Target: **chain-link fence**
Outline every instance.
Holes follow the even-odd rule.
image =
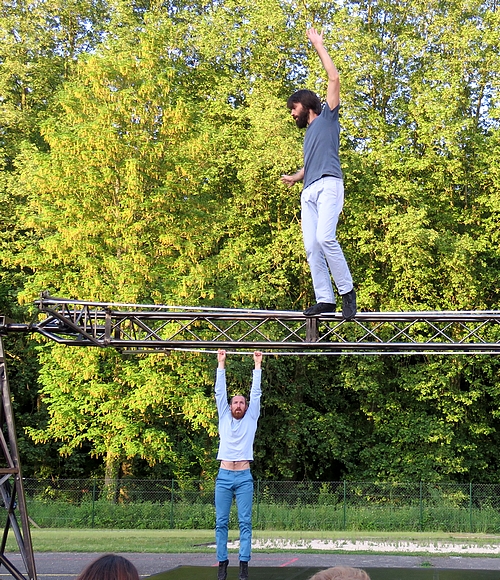
[[[395,531],[431,531],[500,533],[500,485],[486,484],[426,483],[313,482],[269,481],[255,480],[253,516],[254,528],[272,530],[354,530]],[[42,527],[148,529],[211,529],[215,526],[214,493],[214,482],[197,480],[144,480],[130,479],[107,481],[97,479],[75,480],[44,480],[26,479],[24,483],[29,515],[36,524]],[[237,528],[237,513],[233,505],[230,523],[231,528]]]

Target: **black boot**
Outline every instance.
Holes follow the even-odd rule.
[[[303,314],[309,317],[322,315],[320,314],[324,313],[335,312],[336,308],[336,303],[320,303],[315,304],[304,311]]]
[[[229,562],[229,560],[224,560],[226,561],[219,562],[218,571],[218,575],[217,580],[226,580],[227,576],[227,569]]]
[[[357,310],[356,298],[356,294],[354,288],[347,293],[342,295],[342,314],[345,320],[351,320],[355,317]]]
[[[239,566],[239,580],[248,580],[249,577],[248,572],[248,562],[244,561],[240,561]]]

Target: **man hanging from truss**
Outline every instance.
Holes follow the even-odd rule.
[[[282,182],[290,186],[300,181],[305,182],[301,197],[301,218],[304,244],[311,271],[316,300],[315,304],[304,311],[305,316],[316,316],[326,312],[334,312],[336,307],[330,272],[342,298],[342,315],[347,320],[354,318],[356,313],[356,296],[350,271],[339,243],[336,238],[336,226],[343,207],[344,194],[343,179],[339,158],[339,119],[340,85],[338,71],[323,44],[323,32],[319,33],[313,27],[307,31],[307,36],[316,50],[328,77],[326,104],[322,109],[320,98],[313,92],[308,90],[299,90],[288,98],[287,105],[299,129],[307,128],[304,141],[304,167],[294,174],[282,176]]]
[[[229,561],[227,545],[230,510],[234,497],[237,505],[240,534],[239,563],[239,580],[248,580],[248,563],[251,557],[253,485],[253,479],[250,469],[250,463],[253,459],[253,446],[260,410],[262,353],[256,351],[253,356],[255,365],[249,403],[243,395],[234,395],[228,404],[225,369],[226,354],[225,350],[219,350],[217,374],[215,386],[215,396],[219,420],[219,448],[217,458],[221,462],[215,485],[216,528],[216,548],[219,565],[218,570],[218,580],[226,580]]]

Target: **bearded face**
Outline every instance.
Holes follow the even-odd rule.
[[[294,119],[298,128],[301,129],[306,128],[308,124],[309,114],[309,109],[305,108],[301,103],[294,103],[290,111],[292,116]]]
[[[245,397],[240,395],[236,395],[231,399],[230,406],[231,413],[234,419],[239,419],[243,418],[246,412],[248,406]]]

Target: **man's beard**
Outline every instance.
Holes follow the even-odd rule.
[[[306,128],[308,124],[309,113],[309,109],[302,108],[302,109],[299,114],[295,120],[296,124],[299,129]]]

